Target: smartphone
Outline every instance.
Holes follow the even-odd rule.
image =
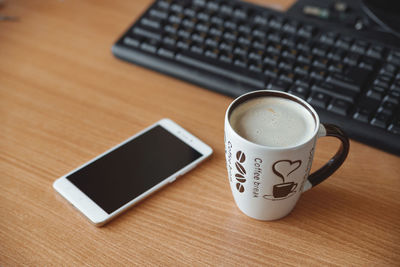
[[[169,119],[162,119],[153,125],[140,132],[69,173],[59,178],[53,184],[53,188],[58,192],[82,213],[95,225],[100,226],[166,185],[173,182],[180,176],[192,169],[212,154],[212,149],[197,138]]]

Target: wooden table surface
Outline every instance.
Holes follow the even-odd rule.
[[[11,0],[0,10],[0,14],[19,16],[18,22],[0,22],[0,266],[26,265],[35,266],[51,265],[90,266],[149,265],[190,265],[244,266],[267,265],[307,265],[400,266],[400,158],[356,142],[352,141],[349,157],[341,169],[325,182],[303,195],[293,212],[284,219],[271,222],[258,221],[247,217],[238,210],[231,195],[224,160],[223,129],[224,111],[233,99],[116,59],[110,52],[111,45],[151,1],[61,0],[43,1]],[[169,117],[212,146],[214,153],[211,159],[102,228],[95,227],[53,190],[52,185],[55,179],[77,167],[163,117]],[[338,145],[337,141],[326,138],[319,141],[313,168],[320,166],[332,156]],[[262,4],[275,3],[286,8],[291,1],[258,1]]]

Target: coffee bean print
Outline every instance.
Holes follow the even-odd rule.
[[[242,184],[238,183],[236,185],[237,190],[241,193],[244,192],[244,186]]]
[[[246,160],[246,156],[245,155],[242,151],[238,151],[236,155],[237,160],[241,163],[242,163]]]
[[[246,181],[246,179],[236,178],[237,181],[241,183],[245,183]]]
[[[243,175],[247,174],[246,173],[246,171],[242,165],[238,162],[236,162],[235,165],[237,170]]]
[[[246,181],[245,174],[246,176],[246,171],[243,165],[242,164],[246,161],[246,157],[244,153],[243,152],[239,150],[236,154],[236,160],[235,164],[237,172],[235,175],[236,179],[236,187],[239,192],[242,193],[246,190],[245,189],[243,185]]]
[[[244,176],[238,173],[236,175],[235,173],[236,180],[242,183],[244,183],[246,180]]]

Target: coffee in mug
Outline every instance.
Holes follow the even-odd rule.
[[[316,127],[314,119],[310,113],[300,104],[291,100],[279,97],[259,97],[247,101],[233,110],[230,119],[230,123],[235,132],[244,138],[254,143],[272,147],[286,147],[300,144],[311,138]]]
[[[240,210],[250,217],[261,220],[274,220],[286,216],[295,206],[301,194],[324,180],[339,168],[347,156],[349,149],[349,142],[347,137],[337,126],[320,124],[319,117],[313,108],[306,101],[287,93],[276,91],[256,91],[241,96],[232,102],[228,108],[225,117],[225,151],[229,181],[234,199]],[[310,175],[310,171],[317,139],[324,136],[332,136],[337,138],[341,141],[341,145],[335,156],[323,167]]]

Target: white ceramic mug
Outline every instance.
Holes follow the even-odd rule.
[[[225,117],[225,150],[229,181],[235,202],[241,211],[250,217],[261,220],[276,220],[289,214],[296,204],[301,194],[326,179],[339,168],[346,158],[349,150],[349,141],[346,135],[337,126],[320,124],[318,115],[308,103],[297,97],[287,93],[276,91],[265,90],[252,92],[241,96],[234,100],[228,108]],[[301,143],[291,147],[270,147],[254,143],[240,136],[232,127],[230,121],[230,116],[235,108],[248,100],[267,96],[284,98],[298,103],[311,114],[315,124],[311,138]],[[310,175],[310,171],[317,139],[324,136],[332,136],[337,138],[342,142],[337,154],[321,168]]]

